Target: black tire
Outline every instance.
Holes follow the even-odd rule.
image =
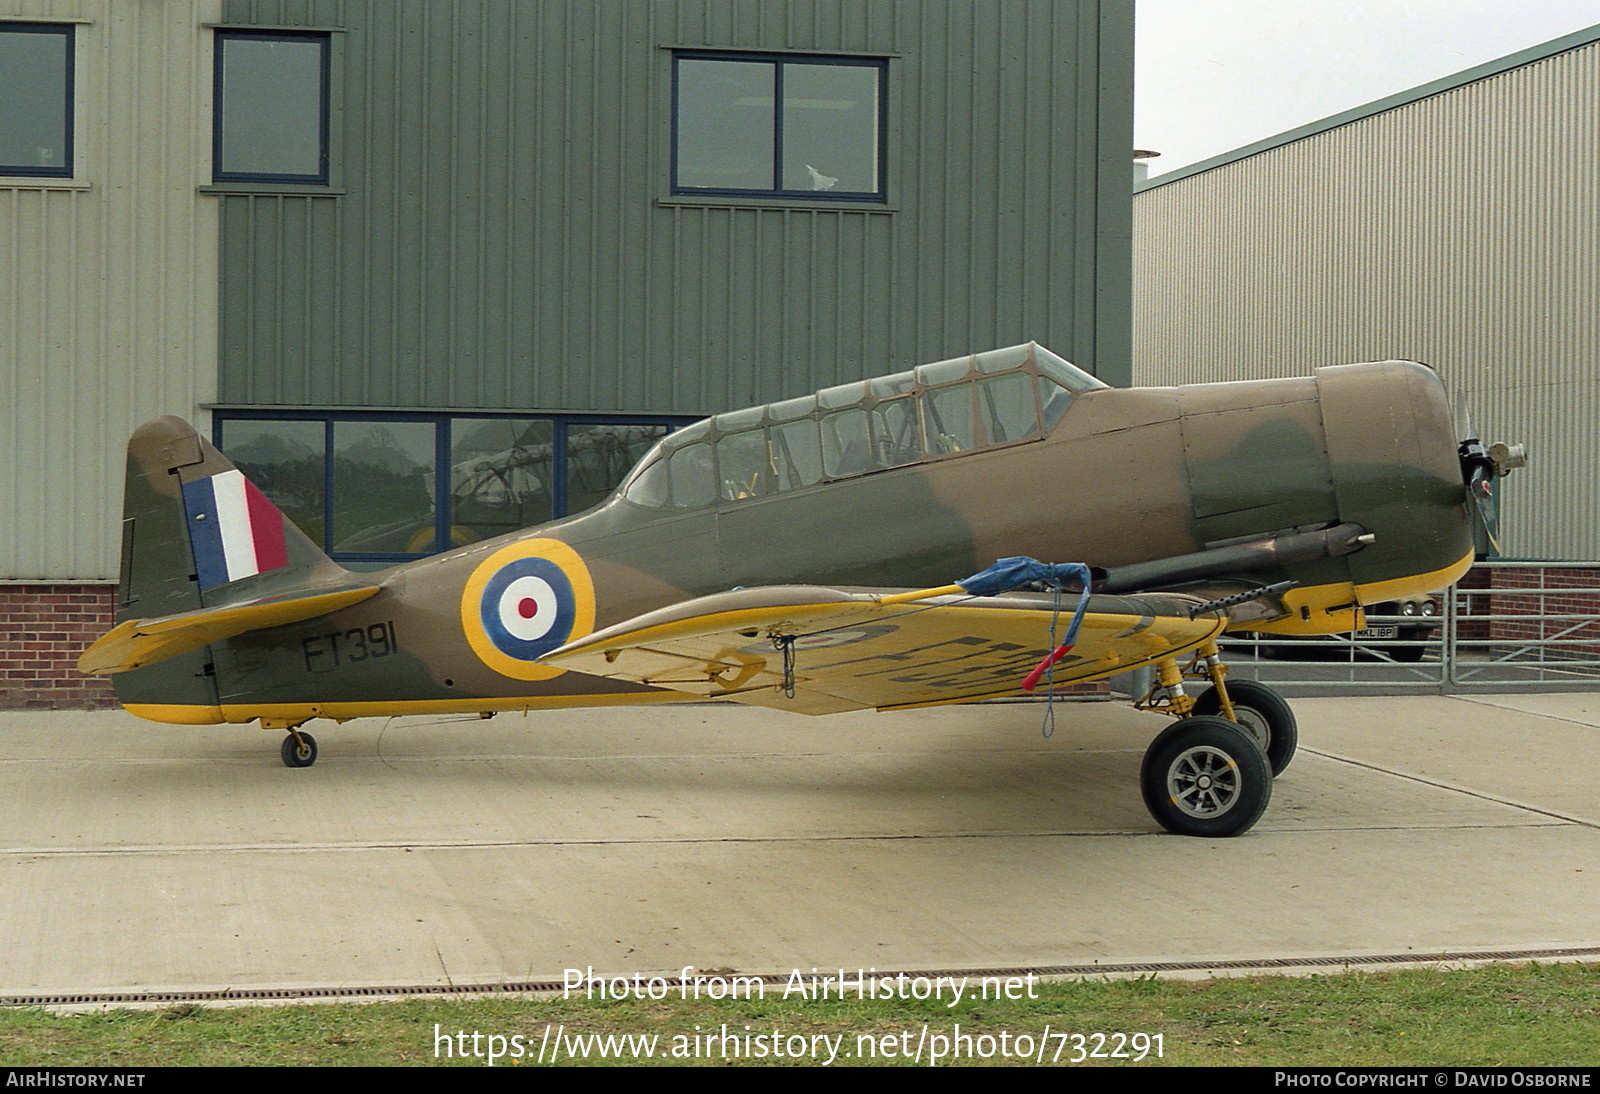
[[[1271,799],[1272,779],[1266,755],[1249,734],[1225,718],[1204,716],[1181,719],[1156,738],[1145,755],[1141,771],[1141,786],[1146,806],[1159,825],[1174,834],[1204,837],[1231,837],[1245,833],[1257,822]]]
[[[1288,703],[1278,692],[1262,684],[1244,679],[1227,685],[1228,694],[1239,719],[1238,724],[1252,736],[1265,752],[1274,776],[1280,775],[1289,765],[1297,750],[1298,732],[1296,719]],[[1198,697],[1192,713],[1197,716],[1221,716],[1221,699],[1213,686]]]
[[[1388,647],[1384,650],[1393,661],[1403,663],[1416,663],[1422,660],[1427,648],[1424,644]],[[1430,636],[1428,630],[1423,629],[1409,630],[1402,628],[1397,635],[1404,640],[1422,642]]]
[[[282,763],[291,768],[302,768],[312,766],[317,759],[318,747],[315,738],[308,733],[300,732],[297,737],[292,734],[285,737],[281,747]]]

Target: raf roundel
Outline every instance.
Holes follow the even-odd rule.
[[[554,540],[538,539],[513,544],[490,555],[475,568],[462,593],[461,610],[463,630],[472,649],[486,665],[503,675],[522,680],[548,679],[565,670],[538,663],[538,658],[593,630],[594,586],[582,559],[567,545]]]

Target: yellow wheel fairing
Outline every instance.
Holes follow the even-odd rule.
[[[461,625],[468,644],[483,663],[501,675],[527,681],[554,678],[567,670],[539,663],[539,657],[594,630],[595,598],[592,579],[580,555],[565,543],[543,538],[516,542],[489,555],[473,571],[463,589],[460,604]]]

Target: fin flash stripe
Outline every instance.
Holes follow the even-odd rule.
[[[182,498],[201,590],[286,566],[287,550],[282,517],[270,501],[236,469],[182,484]]]

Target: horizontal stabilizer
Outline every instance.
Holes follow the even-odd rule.
[[[1041,594],[982,596],[951,595],[946,589],[901,593],[781,586],[713,594],[646,614],[565,645],[541,660],[586,673],[807,714],[968,701],[1019,693],[1023,678],[1057,647],[1078,599]],[[1228,621],[1219,613],[1188,614],[1201,601],[1179,594],[1090,597],[1073,650],[1052,668],[1052,682],[1058,685],[1123,672],[1194,648],[1219,633]]]
[[[257,598],[253,600],[148,619],[127,620],[92,644],[79,658],[79,671],[93,675],[118,673],[142,667],[244,633],[314,618],[362,602],[381,588],[375,583],[310,589]]]

